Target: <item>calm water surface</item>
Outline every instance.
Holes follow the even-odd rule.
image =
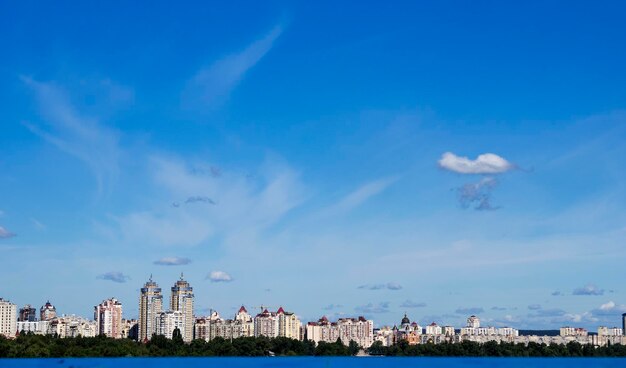
[[[232,358],[84,358],[54,359],[0,359],[0,367],[22,367],[95,368],[134,367],[151,368],[184,367],[194,368],[205,367],[300,367],[314,368],[321,367],[456,367],[559,367],[567,368],[610,367],[626,367],[626,358],[422,358],[362,357],[345,358],[337,357],[300,357],[246,358],[234,357]]]

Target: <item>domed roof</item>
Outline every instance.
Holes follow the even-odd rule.
[[[406,314],[405,312],[404,317],[401,322],[401,324],[410,324],[410,321]]]

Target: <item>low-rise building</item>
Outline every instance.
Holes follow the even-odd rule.
[[[173,333],[177,328],[181,333],[182,338],[182,334],[184,325],[184,314],[180,311],[167,311],[165,312],[161,312],[157,315],[155,327],[156,327],[156,334],[165,336],[170,339],[173,337]]]
[[[373,321],[365,319],[364,317],[352,318],[341,318],[335,323],[331,323],[325,316],[316,322],[311,322],[307,324],[306,335],[307,339],[315,342],[316,344],[322,341],[327,342],[334,342],[339,338],[344,345],[348,345],[350,341],[355,341],[361,348],[369,348],[372,344],[374,340]]]

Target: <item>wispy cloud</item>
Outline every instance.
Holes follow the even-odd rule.
[[[596,285],[590,284],[583,287],[579,287],[573,290],[572,295],[583,296],[597,296],[604,295],[605,290],[598,288]]]
[[[5,227],[0,226],[0,239],[7,239],[13,237],[17,235],[4,228]]]
[[[455,313],[460,314],[464,314],[462,315],[469,314],[474,315],[479,314],[484,312],[484,309],[480,307],[461,307],[457,309],[456,308]]]
[[[186,204],[197,203],[206,203],[214,205],[218,204],[215,201],[208,197],[204,196],[192,196],[187,198],[185,202]]]
[[[191,259],[182,257],[165,257],[160,259],[153,262],[156,265],[172,266],[179,265],[186,265],[192,263]]]
[[[337,304],[330,304],[322,308],[323,310],[330,311],[336,310],[344,307],[343,305]]]
[[[130,278],[130,277],[120,272],[107,272],[96,277],[99,279],[111,281],[118,283],[123,283],[127,282]]]
[[[504,311],[508,309],[504,307],[494,306],[490,309],[496,311]]]
[[[392,290],[399,290],[403,288],[400,284],[393,282],[388,282],[390,283],[382,284],[369,284],[361,285],[357,288],[359,289],[374,290],[381,290],[385,289]]]
[[[500,156],[490,153],[481,154],[476,159],[472,160],[466,157],[458,156],[451,152],[445,152],[438,162],[439,166],[444,169],[461,174],[496,174],[506,172],[515,168],[513,164]]]
[[[388,313],[389,311],[389,302],[382,302],[377,304],[371,303],[369,303],[365,305],[358,306],[354,308],[356,312],[366,314]]]
[[[399,177],[395,176],[393,177],[383,178],[364,184],[346,196],[337,204],[328,210],[331,212],[346,212],[360,205],[385,190],[399,179]]]
[[[243,78],[247,71],[257,64],[271,49],[283,31],[282,25],[277,25],[265,35],[239,52],[228,55],[219,59],[207,67],[201,69],[189,82],[183,94],[184,99],[183,104],[190,107],[208,109],[214,108],[227,100],[230,94]]]
[[[233,280],[232,276],[227,273],[223,271],[212,271],[206,278],[208,279],[212,282],[232,282]]]
[[[22,81],[34,92],[39,106],[41,115],[46,124],[46,128],[27,122],[22,123],[31,131],[59,149],[83,161],[92,171],[96,179],[99,193],[102,193],[106,186],[117,178],[119,171],[119,162],[121,158],[121,151],[118,145],[118,133],[100,124],[96,118],[83,116],[70,101],[61,88],[52,83],[39,82],[27,77],[22,77]]]
[[[405,300],[400,306],[400,307],[405,308],[420,308],[425,307],[428,305],[426,303],[422,302],[414,302],[410,300]]]
[[[564,295],[560,292],[562,291],[555,291],[550,294],[553,296],[559,296]]]
[[[529,304],[527,308],[530,310],[537,310],[542,309],[542,306],[538,304],[531,304],[530,306]]]

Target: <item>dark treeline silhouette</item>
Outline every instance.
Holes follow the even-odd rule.
[[[135,356],[154,357],[177,356],[348,356],[357,354],[360,350],[354,341],[347,347],[339,341],[332,343],[320,343],[316,346],[312,341],[301,341],[285,338],[246,337],[229,340],[217,338],[210,341],[198,340],[185,344],[179,335],[171,339],[156,335],[146,344],[127,339],[113,339],[102,336],[90,338],[79,337],[73,338],[65,338],[28,334],[23,334],[14,339],[6,339],[0,335],[0,358],[37,357],[116,357]],[[378,341],[367,351],[373,355],[396,356],[457,356],[526,357],[593,357],[626,356],[626,346],[612,345],[598,348],[573,342],[566,345],[550,345],[530,343],[530,345],[489,342],[482,344],[472,342],[435,344],[409,345],[404,341],[390,347],[384,347]]]

